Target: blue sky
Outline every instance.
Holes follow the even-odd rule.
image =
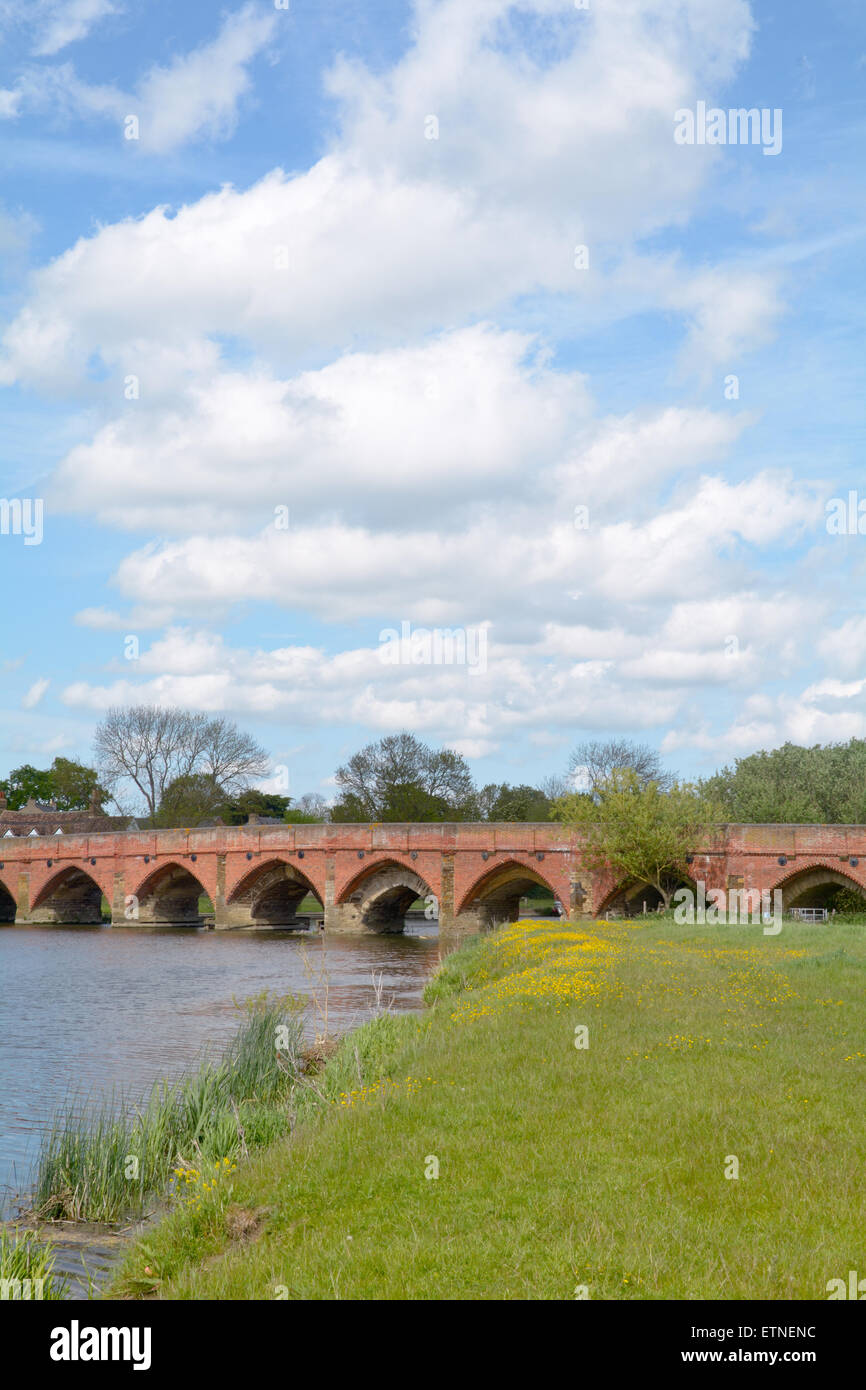
[[[3,591],[0,768],[88,754],[99,713],[110,704],[154,700],[227,712],[253,731],[290,775],[292,792],[329,791],[334,767],[363,742],[402,727],[465,751],[479,780],[531,781],[562,770],[580,738],[625,734],[654,744],[683,775],[698,775],[755,748],[866,735],[864,536],[827,534],[826,501],[865,488],[863,305],[866,24],[859,0],[786,0],[594,0],[584,13],[569,0],[449,0],[213,5],[135,0],[39,0],[27,7],[0,3],[0,497],[44,500],[43,543],[0,533]],[[677,145],[674,113],[697,105],[781,109],[783,147]],[[485,634],[484,666],[382,662],[380,633],[403,624]]]

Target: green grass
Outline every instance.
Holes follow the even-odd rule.
[[[296,909],[297,914],[322,914],[323,910],[322,905],[317,897],[310,893],[305,896],[298,905]]]
[[[269,1143],[288,1130],[294,1119],[289,1099],[301,1068],[302,1023],[295,999],[274,999],[264,994],[243,1004],[244,1018],[222,1061],[204,1060],[196,1070],[175,1083],[157,1082],[144,1104],[133,1106],[123,1097],[111,1096],[92,1106],[73,1099],[58,1112],[42,1143],[33,1198],[34,1212],[43,1219],[114,1223],[143,1213],[152,1199],[166,1191],[177,1167],[197,1169],[235,1158],[242,1152]]]
[[[0,1228],[0,1297],[4,1300],[37,1299],[55,1301],[64,1299],[68,1292],[68,1280],[52,1272],[57,1250],[52,1244],[38,1241],[32,1233],[17,1235]]]
[[[447,960],[428,990],[427,1016],[382,1017],[349,1036],[297,1108],[295,1133],[252,1157],[198,1202],[187,1203],[132,1248],[110,1296],[156,1292],[172,1299],[572,1299],[579,1288],[602,1299],[825,1299],[827,1282],[855,1268],[866,1274],[866,1142],[861,1099],[866,1072],[866,936],[860,924],[789,925],[774,939],[754,927],[685,928],[651,916],[636,923],[567,925],[529,922],[472,942]],[[577,1026],[588,1025],[588,1048],[574,1046]],[[440,1176],[425,1177],[436,1157]]]

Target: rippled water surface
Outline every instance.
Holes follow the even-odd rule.
[[[0,932],[0,1183],[5,1216],[12,1214],[14,1193],[26,1190],[41,1134],[55,1111],[70,1095],[98,1097],[113,1091],[143,1096],[158,1077],[175,1077],[194,1064],[207,1046],[219,1052],[240,1022],[234,1003],[266,990],[308,997],[307,1032],[312,1037],[326,1008],[328,1032],[339,1035],[369,1017],[375,1006],[374,975],[382,974],[382,1000],[396,1011],[420,1009],[424,984],[439,958],[436,924],[408,924],[403,936],[325,937],[322,933],[260,932],[218,932],[170,927],[3,927]]]

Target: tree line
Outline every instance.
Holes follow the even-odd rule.
[[[291,823],[474,820],[502,821],[550,819],[556,799],[567,790],[565,779],[550,779],[541,786],[499,783],[476,787],[465,758],[452,750],[431,747],[408,732],[387,736],[362,748],[335,772],[336,800],[330,805],[320,793],[309,792],[296,799],[254,786],[274,773],[267,751],[229,719],[173,708],[135,706],[110,709],[98,725],[94,740],[94,767],[59,757],[45,771],[27,765],[14,769],[0,785],[11,810],[19,809],[31,798],[62,810],[112,809],[155,827],[190,826],[212,821],[241,825],[252,815]]]
[[[498,782],[477,787],[466,759],[455,750],[430,746],[409,732],[392,734],[364,746],[335,771],[336,797],[331,805],[317,792],[295,798],[255,786],[274,773],[267,752],[254,738],[225,717],[171,708],[136,706],[110,709],[95,730],[93,765],[57,756],[46,770],[24,763],[0,783],[10,809],[19,809],[31,798],[60,810],[114,809],[153,826],[185,826],[215,820],[238,825],[254,815],[291,822],[566,821],[588,827],[600,821],[600,807],[641,810],[657,825],[665,816],[701,822],[866,823],[866,740],[804,747],[788,743],[778,749],[751,754],[692,784],[679,781],[650,746],[619,739],[586,741],[573,750],[567,773],[536,784]]]

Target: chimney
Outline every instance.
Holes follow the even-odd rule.
[[[7,807],[7,800],[5,792],[0,789],[0,812],[6,811]]]

